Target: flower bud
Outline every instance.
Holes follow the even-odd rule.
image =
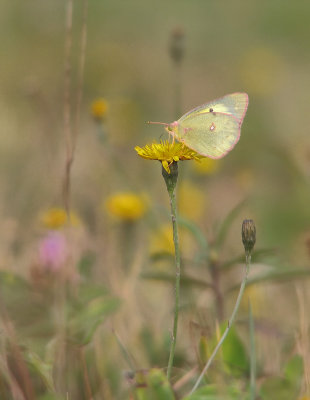
[[[173,193],[175,189],[177,183],[178,175],[178,163],[175,161],[173,161],[170,166],[170,173],[167,172],[163,164],[162,167],[162,176],[163,176],[169,193]]]
[[[243,221],[242,228],[242,239],[246,254],[250,254],[254,247],[256,240],[256,228],[253,220],[249,219],[247,219]]]
[[[175,63],[179,64],[182,60],[184,53],[184,32],[182,28],[180,27],[176,27],[171,33],[170,44],[169,49],[171,57]]]

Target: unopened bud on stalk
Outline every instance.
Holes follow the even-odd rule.
[[[247,219],[243,221],[242,228],[242,239],[246,254],[249,255],[252,251],[254,247],[256,240],[256,228],[253,220],[249,219]]]
[[[184,32],[182,28],[183,27],[177,27],[171,32],[171,36],[169,49],[171,57],[177,64],[181,62],[184,54]]]

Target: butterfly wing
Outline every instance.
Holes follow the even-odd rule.
[[[227,154],[235,145],[239,141],[240,135],[241,121],[232,115],[219,112],[198,112],[187,116],[182,122],[182,117],[178,122],[178,127],[174,134],[176,138],[182,142],[188,147],[200,154],[215,159],[220,158]]]
[[[178,122],[180,123],[184,121],[188,118],[190,118],[194,115],[198,115],[204,113],[212,112],[216,112],[223,113],[231,115],[240,121],[240,125],[244,118],[248,105],[248,95],[245,93],[234,93],[225,96],[221,98],[202,105],[195,108],[184,115],[180,118]]]

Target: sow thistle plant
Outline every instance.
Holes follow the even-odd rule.
[[[175,306],[173,328],[171,339],[170,352],[167,371],[167,378],[170,379],[172,370],[177,336],[180,290],[180,262],[181,264],[179,241],[177,219],[177,211],[175,191],[178,177],[178,161],[193,160],[198,160],[203,157],[194,151],[184,146],[184,144],[180,143],[166,141],[162,141],[159,143],[155,143],[141,147],[134,147],[138,154],[138,155],[145,159],[161,161],[162,167],[162,174],[165,181],[169,197],[170,203],[173,232],[173,237],[175,252],[176,275],[175,290]]]
[[[161,161],[162,167],[162,173],[168,192],[170,202],[173,237],[175,256],[175,298],[173,328],[171,337],[170,350],[167,371],[167,379],[170,380],[174,359],[178,328],[181,271],[180,266],[180,250],[178,230],[178,220],[175,190],[178,178],[178,161],[193,160],[199,161],[204,157],[193,150],[186,147],[183,143],[179,143],[166,141],[162,141],[159,143],[154,143],[141,147],[134,147],[139,156],[145,159]],[[237,314],[247,281],[251,259],[251,255],[256,239],[256,229],[253,220],[245,220],[242,225],[242,239],[244,246],[246,259],[244,276],[232,314],[228,322],[227,327],[214,350],[189,394],[193,394],[197,389],[228,334]]]

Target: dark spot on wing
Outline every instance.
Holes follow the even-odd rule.
[[[209,131],[213,131],[211,132],[215,131],[216,127],[214,123],[212,123],[209,129],[211,130]]]
[[[211,114],[213,112],[213,108],[210,108],[209,111]]]

